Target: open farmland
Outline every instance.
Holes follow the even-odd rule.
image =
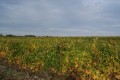
[[[43,76],[47,78],[41,79],[41,80],[54,80],[56,79],[52,79],[56,76],[63,77],[55,80],[115,80],[120,80],[120,37],[0,37],[0,64],[5,66],[8,68],[13,69],[17,71],[25,73],[29,75],[35,75],[43,77]],[[4,79],[4,77],[0,77],[2,79]],[[21,80],[20,76],[19,79]],[[4,74],[1,74],[0,76]],[[39,80],[40,80],[40,79],[36,79]]]

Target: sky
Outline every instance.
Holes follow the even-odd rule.
[[[51,36],[120,36],[120,0],[0,0],[0,33],[5,34],[25,35],[31,34],[29,35],[46,36],[44,35]]]

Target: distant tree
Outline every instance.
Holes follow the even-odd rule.
[[[35,37],[35,35],[25,35],[25,37]]]
[[[4,36],[1,34],[0,32],[0,36]]]
[[[9,37],[15,37],[15,35],[9,34],[5,36]]]

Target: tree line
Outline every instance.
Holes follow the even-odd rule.
[[[0,36],[13,37],[53,37],[51,36],[42,36],[30,35],[22,35],[24,36],[18,35],[10,34],[4,35],[1,33],[0,32]]]
[[[37,37],[34,35],[26,35],[22,36],[10,34],[4,35],[0,33],[0,36],[13,37]]]

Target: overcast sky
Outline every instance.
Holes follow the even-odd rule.
[[[112,36],[117,35],[115,36],[120,36],[120,0],[0,0],[0,33],[7,34],[23,35],[28,34],[39,35],[43,36],[43,35],[62,36]]]

